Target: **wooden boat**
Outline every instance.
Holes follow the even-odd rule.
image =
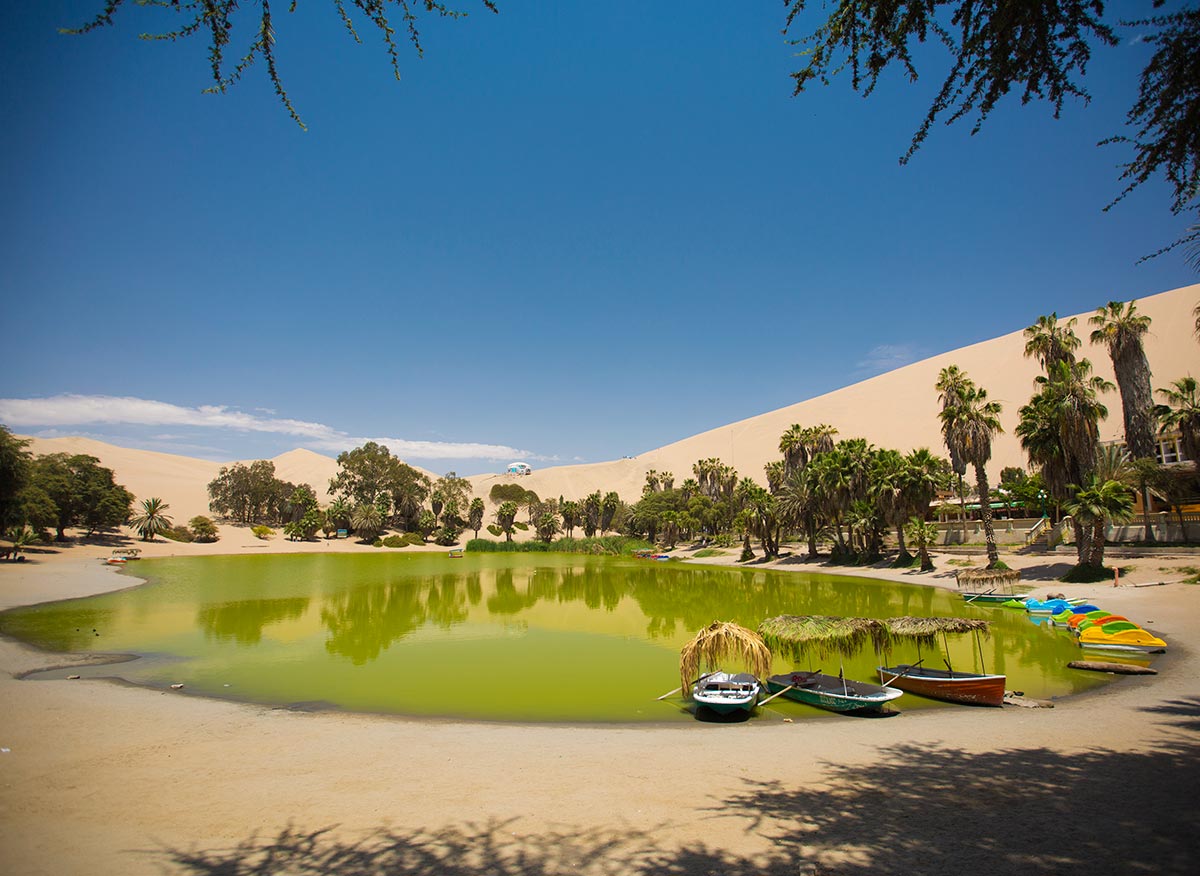
[[[464,548],[455,548],[448,551],[449,558],[464,558]]]
[[[680,689],[689,691],[694,702],[719,714],[751,712],[757,704],[761,689],[759,678],[770,673],[771,653],[759,634],[732,622],[715,621],[698,632],[695,638],[680,650]],[[714,668],[734,661],[744,666],[748,671],[734,674]],[[700,676],[699,668],[703,664],[715,669]]]
[[[882,712],[886,704],[902,695],[902,690],[825,674],[818,671],[808,672],[798,670],[788,674],[771,676],[765,680],[768,692],[779,693],[785,698],[837,712],[866,711]]]
[[[960,595],[963,597],[965,602],[975,604],[989,604],[1002,605],[1015,598],[1011,592],[983,591],[960,591]]]
[[[1097,650],[1130,651],[1146,653],[1158,653],[1166,650],[1168,643],[1141,628],[1109,631],[1102,627],[1093,626],[1080,632],[1079,643],[1084,649]]]
[[[1002,706],[1007,676],[973,673],[948,669],[942,670],[907,664],[899,664],[892,667],[878,667],[877,671],[883,684],[925,697],[964,704],[992,706]]]
[[[881,682],[921,696],[964,704],[998,706],[1002,704],[1007,680],[1006,675],[987,673],[980,637],[988,634],[990,625],[986,621],[963,618],[918,618],[907,617],[889,619],[889,629],[897,640],[907,639],[915,642],[919,659],[915,663],[876,667]],[[949,662],[949,649],[947,637],[949,633],[959,634],[970,633],[973,637],[980,671],[955,670]],[[944,648],[945,670],[925,668],[920,657],[922,645],[932,646],[940,635]]]
[[[740,711],[750,712],[756,707],[761,689],[759,681],[753,674],[747,673],[732,674],[722,671],[716,671],[703,678],[692,687],[692,699],[698,704],[706,707],[720,714],[728,714]]]
[[[123,557],[112,556],[104,560],[105,563],[109,565],[120,566],[126,565],[127,560]]]

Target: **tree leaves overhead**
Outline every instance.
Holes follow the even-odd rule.
[[[1170,15],[1129,22],[1127,26],[1149,30],[1141,39],[1157,48],[1141,75],[1138,99],[1127,115],[1127,124],[1138,131],[1132,137],[1118,136],[1103,142],[1133,144],[1135,158],[1125,165],[1121,178],[1127,186],[1105,209],[1109,209],[1136,188],[1161,172],[1173,188],[1172,214],[1179,215],[1191,211],[1200,212],[1196,202],[1200,192],[1200,7],[1192,7]],[[1200,269],[1200,250],[1194,247],[1200,240],[1200,224],[1193,224],[1180,239],[1145,258],[1152,258],[1181,245],[1193,245],[1189,261],[1194,268]],[[1162,0],[1156,0],[1155,7],[1162,6]]]
[[[1117,39],[1111,28],[1101,21],[1104,9],[1102,0],[1054,0],[1045,3],[1026,0],[839,0],[823,26],[792,44],[803,46],[807,64],[792,75],[799,94],[814,78],[828,85],[831,76],[850,66],[854,90],[871,95],[882,73],[895,62],[913,82],[919,77],[912,51],[932,38],[943,45],[952,57],[952,66],[901,162],[905,164],[922,144],[936,118],[945,115],[947,124],[978,112],[972,133],[977,132],[998,101],[1011,91],[1020,90],[1022,104],[1035,99],[1051,101],[1057,118],[1067,95],[1090,100],[1079,79],[1085,72],[1094,42],[1115,46]],[[789,35],[808,0],[785,0],[788,11],[784,33]]]
[[[176,41],[201,34],[207,35],[209,42],[208,54],[213,83],[205,93],[225,93],[260,58],[266,66],[269,78],[278,96],[290,115],[301,127],[305,127],[283,84],[276,60],[275,47],[276,37],[269,0],[135,0],[135,5],[164,7],[181,16],[179,27],[155,33],[143,32],[139,38],[152,41]],[[468,14],[437,0],[330,0],[350,36],[361,45],[362,40],[347,7],[354,6],[382,36],[395,79],[400,80],[399,55],[392,18],[399,17],[407,37],[419,57],[423,54],[418,24],[418,11],[444,18],[464,18]],[[126,0],[105,0],[104,8],[94,19],[78,28],[63,28],[62,33],[80,34],[113,24],[113,17]],[[248,20],[252,35],[245,51],[230,69],[227,56],[237,23]],[[493,0],[479,0],[485,8],[497,13]],[[293,0],[286,6],[289,13],[296,12],[300,0]]]
[[[797,95],[815,80],[825,84],[849,66],[853,88],[867,97],[890,66],[898,65],[911,82],[920,77],[913,52],[925,42],[940,42],[950,57],[950,68],[901,161],[906,163],[920,147],[938,118],[949,124],[975,114],[971,134],[977,133],[998,102],[1010,92],[1019,92],[1022,105],[1036,99],[1050,102],[1057,119],[1068,96],[1091,101],[1082,81],[1094,47],[1117,45],[1114,29],[1103,21],[1105,5],[1097,0],[837,0],[824,22],[808,35],[791,41],[803,48],[804,66],[792,74]],[[1196,198],[1200,195],[1200,7],[1188,3],[1180,12],[1120,23],[1157,49],[1140,77],[1139,97],[1126,116],[1132,136],[1117,135],[1101,142],[1132,144],[1135,154],[1120,176],[1126,187],[1105,209],[1109,209],[1137,187],[1161,174],[1173,188],[1172,214],[1200,211]],[[784,35],[791,35],[808,0],[785,0],[787,15]],[[1177,240],[1146,259],[1200,240],[1200,224],[1194,224]],[[1165,0],[1153,0],[1153,8],[1162,8]]]
[[[971,133],[976,133],[1003,97],[1017,92],[1023,105],[1035,100],[1049,102],[1057,119],[1068,97],[1091,101],[1083,82],[1093,49],[1117,45],[1116,31],[1105,19],[1104,0],[824,0],[815,30],[798,37],[810,0],[785,0],[784,36],[802,50],[803,66],[792,74],[797,95],[815,80],[824,84],[849,67],[853,89],[868,97],[889,67],[898,66],[909,82],[918,80],[917,50],[927,42],[943,46],[950,67],[900,162],[907,163],[926,139],[936,120],[949,124],[974,115]],[[1117,134],[1101,142],[1131,145],[1134,155],[1119,175],[1124,188],[1105,209],[1111,208],[1142,184],[1161,175],[1172,186],[1172,214],[1200,213],[1200,6],[1192,0],[1173,13],[1120,23],[1156,50],[1140,77],[1139,96],[1126,118],[1130,134]],[[276,38],[270,0],[134,0],[134,4],[176,14],[177,28],[140,34],[142,39],[175,41],[199,35],[207,39],[212,85],[206,91],[224,94],[260,58],[285,110],[303,128],[303,123],[284,86],[275,53]],[[438,0],[330,0],[350,38],[362,43],[355,17],[365,18],[383,39],[394,77],[400,78],[397,29],[401,30],[420,58],[423,53],[418,14],[457,19],[469,14]],[[1145,258],[1189,245],[1189,264],[1200,265],[1200,223],[1194,221],[1179,239]],[[110,25],[127,0],[103,0],[103,9],[90,21],[65,33],[85,33]],[[232,67],[228,54],[239,27],[248,45]],[[478,0],[484,9],[498,13],[495,0]],[[1166,0],[1151,0],[1152,9],[1162,9]],[[291,0],[287,12],[296,12],[299,0]]]

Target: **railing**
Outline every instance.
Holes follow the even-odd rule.
[[[1047,547],[1053,548],[1060,544],[1068,541],[1068,536],[1073,537],[1074,531],[1073,522],[1071,516],[1064,516],[1054,527],[1049,530],[1047,537]]]
[[[1025,545],[1030,545],[1037,541],[1050,525],[1050,517],[1042,517],[1030,528],[1025,537]]]

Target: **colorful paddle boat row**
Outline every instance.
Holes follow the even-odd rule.
[[[1090,606],[1080,606],[1075,610],[1065,610],[1053,616],[1050,621],[1057,627],[1065,628],[1075,634],[1081,647],[1091,650],[1128,651],[1146,653],[1159,653],[1166,650],[1167,644],[1163,639],[1155,636],[1127,618]],[[1091,609],[1087,611],[1078,610],[1084,608]]]

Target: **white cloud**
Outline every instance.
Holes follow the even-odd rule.
[[[132,397],[95,396],[64,394],[45,398],[21,399],[0,399],[0,421],[11,427],[52,427],[98,425],[131,425],[155,427],[199,427],[292,436],[309,448],[338,452],[358,446],[371,439],[402,457],[430,460],[475,459],[548,459],[507,445],[478,442],[417,441],[391,437],[357,437],[320,423],[270,416],[260,416],[220,406],[186,407],[163,402]]]
[[[856,368],[863,372],[883,373],[920,360],[926,357],[926,352],[912,345],[880,345],[868,351],[864,358],[856,363]]]

